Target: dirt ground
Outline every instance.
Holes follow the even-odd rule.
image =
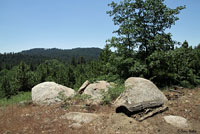
[[[200,88],[193,89],[179,89],[180,93],[176,92],[168,91],[164,91],[164,93],[169,99],[167,105],[169,109],[162,113],[156,115],[141,122],[139,122],[134,119],[127,116],[123,114],[116,114],[114,107],[108,105],[96,106],[85,106],[83,102],[73,102],[73,104],[67,105],[41,106],[31,104],[23,106],[21,105],[13,105],[6,108],[0,108],[0,134],[200,134]],[[83,124],[82,128],[76,128],[70,127],[73,122],[72,121],[60,118],[63,114],[70,112],[79,112],[96,113],[101,117],[88,124]],[[173,126],[165,122],[163,118],[166,115],[174,115],[181,116],[187,119],[191,128],[180,129]]]

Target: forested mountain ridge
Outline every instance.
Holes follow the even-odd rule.
[[[8,53],[0,54],[0,66],[1,68],[5,68],[6,67],[7,69],[11,68],[16,65],[17,65],[22,61],[23,61],[27,64],[31,65],[32,64],[37,64],[37,65],[45,61],[46,60],[52,59],[56,59],[63,62],[64,63],[70,63],[72,60],[73,59],[77,61],[82,57],[83,59],[87,61],[91,60],[98,59],[99,55],[100,55],[101,49],[99,48],[83,48],[65,49],[61,49],[53,48],[49,49],[41,48],[33,48],[35,49],[26,50],[16,53]]]
[[[81,57],[81,56],[85,58],[87,59],[85,60],[93,59],[97,59],[101,51],[101,49],[99,48],[81,48],[67,49],[63,49],[53,48],[49,49],[39,48],[35,48],[33,49],[27,50],[20,52],[20,53],[24,55],[35,56],[41,56],[59,59],[71,59],[73,57]]]

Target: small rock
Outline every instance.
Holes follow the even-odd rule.
[[[98,115],[90,113],[86,113],[74,112],[69,112],[71,113],[67,113],[59,118],[64,119],[66,119],[71,120],[77,123],[82,124],[80,123],[85,123],[86,124],[91,122],[99,117]]]
[[[21,117],[31,117],[33,115],[29,114],[22,114]]]
[[[8,130],[7,130],[2,134],[10,134],[12,133]]]
[[[82,94],[88,85],[90,84],[88,80],[87,81],[86,80],[80,88],[79,87],[78,93],[81,94]]]
[[[74,123],[70,125],[69,128],[72,128],[77,129],[82,127],[83,126],[79,123]]]
[[[184,117],[170,115],[168,116],[164,116],[164,120],[168,123],[176,127],[181,128],[188,128],[189,126],[188,121],[187,123],[187,119],[183,118]]]
[[[22,106],[30,105],[32,102],[31,100],[25,100],[27,101],[23,101],[19,102],[19,105]]]
[[[187,103],[191,102],[189,100],[185,100],[186,104]]]

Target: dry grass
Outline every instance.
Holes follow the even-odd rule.
[[[168,134],[183,133],[196,134],[200,133],[200,88],[192,90],[182,89],[184,94],[182,95],[173,92],[165,91],[164,90],[165,94],[172,99],[168,102],[169,110],[161,114],[159,114],[142,122],[137,122],[133,119],[120,114],[115,114],[115,109],[112,107],[107,105],[97,106],[85,106],[83,101],[77,102],[77,101],[70,103],[74,105],[69,105],[65,110],[61,105],[47,106],[38,106],[33,104],[25,106],[20,106],[16,104],[11,105],[5,108],[0,108],[0,134],[99,134],[108,133],[112,134],[114,133],[118,133],[125,134],[123,133],[138,134]],[[82,128],[77,129],[69,127],[72,123],[71,121],[67,120],[60,119],[61,116],[68,112],[84,112],[95,113],[101,115],[101,119],[93,122],[89,124],[85,124]],[[169,114],[182,116],[189,120],[191,124],[191,128],[186,130],[175,128],[164,122],[163,117],[165,115],[169,115]]]

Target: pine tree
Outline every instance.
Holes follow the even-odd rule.
[[[22,61],[18,66],[17,71],[17,80],[20,87],[19,86],[19,91],[30,91],[32,87],[30,79],[31,79],[30,72],[30,67]]]
[[[188,46],[189,46],[187,41],[185,40],[182,45],[183,48],[188,48]]]

